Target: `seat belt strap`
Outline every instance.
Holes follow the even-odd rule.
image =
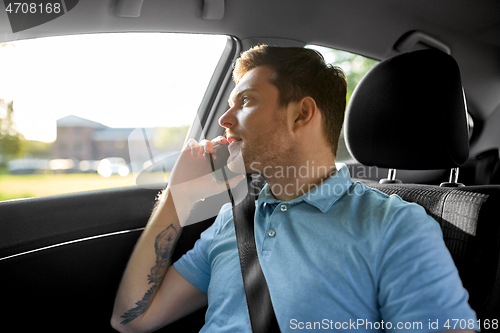
[[[246,178],[248,190],[248,193],[241,203],[235,205],[233,197],[228,186],[228,190],[233,209],[233,216],[239,256],[244,288],[246,297],[252,331],[254,333],[280,332],[280,331],[271,300],[269,289],[259,262],[255,241],[254,230],[255,202],[256,194],[254,189],[259,187],[252,185],[253,177],[249,173]]]

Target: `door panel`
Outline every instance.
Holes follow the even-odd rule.
[[[116,289],[131,250],[140,235],[140,231],[127,233],[78,242],[43,250],[1,261],[0,268],[3,273],[0,279],[3,291],[3,299],[8,301],[2,315],[22,325],[15,328],[24,331],[38,330],[45,328],[50,331],[63,332],[85,331],[90,332],[101,332],[112,331],[109,322]]]
[[[152,211],[158,191],[131,187],[33,199],[11,201],[0,203],[1,228],[0,239],[0,282],[2,297],[2,317],[17,325],[15,330],[30,331],[47,329],[53,332],[112,332],[110,320],[117,288],[129,257]],[[201,222],[185,227],[173,255],[173,261],[192,248],[200,233],[213,223],[215,216]],[[173,332],[198,332],[203,325],[205,309],[202,309],[164,329]],[[220,196],[207,199],[196,206],[195,210],[218,210],[223,201]]]
[[[78,239],[119,231],[143,227],[149,216],[154,204],[155,197],[158,191],[132,187],[128,188],[105,190],[38,198],[7,201],[0,203],[0,259],[9,256],[43,247]]]

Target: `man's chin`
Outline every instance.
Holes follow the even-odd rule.
[[[241,149],[235,149],[237,150],[232,150],[229,158],[228,159],[228,167],[232,172],[240,174],[245,174],[246,172],[245,165],[241,151]]]

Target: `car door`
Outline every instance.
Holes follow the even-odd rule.
[[[16,331],[31,331],[47,329],[53,332],[100,332],[113,331],[109,323],[117,288],[126,264],[136,242],[147,222],[159,193],[165,185],[163,177],[152,177],[159,184],[143,184],[140,180],[148,165],[134,165],[134,161],[127,160],[134,182],[133,186],[0,201],[0,282],[2,293],[2,315]],[[218,39],[219,47],[218,53],[209,66],[212,72],[201,95],[198,109],[193,111],[191,125],[187,137],[202,138],[206,133],[204,129],[221,88],[229,83],[231,61],[239,50],[239,45],[235,39],[222,37]],[[72,187],[69,176],[78,175],[105,179],[106,174],[98,175],[96,170],[56,169],[41,170],[39,166],[33,172],[43,173],[25,179],[34,188],[41,177],[67,176],[66,187]],[[174,255],[174,260],[191,247],[198,237],[200,231],[212,223],[213,218],[186,228]],[[204,314],[203,309],[193,316],[177,323],[173,327],[182,328],[183,332],[199,330],[203,324]],[[0,192],[21,185],[23,175],[12,175],[5,167],[0,182]],[[76,118],[58,120],[58,137],[64,136],[66,147],[72,139],[64,133],[70,127],[61,126]],[[91,137],[96,139],[119,134],[99,126]],[[87,129],[78,118],[77,135],[81,151]],[[162,164],[161,154],[149,151],[145,162]],[[70,156],[53,156],[47,165],[71,161]],[[182,49],[182,40],[187,36],[175,36],[179,42],[177,53],[193,52],[193,47]],[[189,86],[190,75],[197,75],[186,70],[179,77]],[[107,74],[129,77],[114,66],[115,71]],[[144,135],[142,145],[154,144],[153,140]],[[48,190],[57,185],[49,180],[44,183]],[[192,53],[191,58],[204,62],[205,58]],[[130,144],[134,132],[130,131],[128,135]],[[129,157],[133,158],[133,149],[129,147]],[[55,143],[53,154],[60,153]],[[116,147],[103,144],[103,149]],[[139,133],[143,133],[143,128],[135,128]],[[100,144],[102,140],[94,142],[94,147]],[[153,84],[149,89],[158,89]],[[14,178],[17,183],[8,182]],[[177,62],[173,67],[180,66]]]

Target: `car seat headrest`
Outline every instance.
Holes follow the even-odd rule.
[[[467,160],[469,154],[468,133],[465,103],[458,64],[451,56],[438,50],[429,49],[405,53],[381,62],[364,77],[354,91],[346,111],[345,136],[347,147],[353,157],[362,164],[387,168],[415,170],[445,169],[458,167]]]

